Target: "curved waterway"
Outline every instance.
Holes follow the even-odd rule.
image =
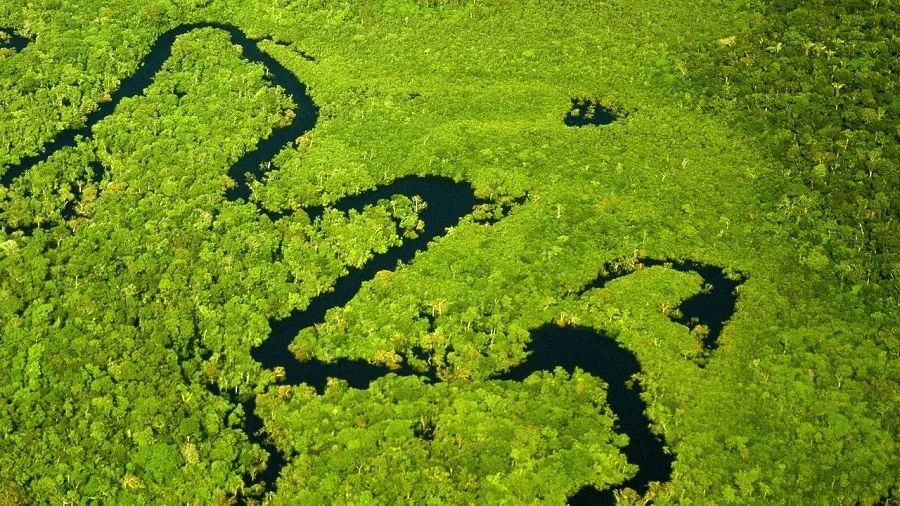
[[[8,168],[0,178],[0,185],[9,186],[15,179],[63,148],[75,146],[78,138],[92,138],[92,129],[95,124],[113,113],[117,105],[125,98],[142,95],[164,63],[172,55],[172,47],[176,38],[191,31],[203,28],[219,29],[228,33],[232,43],[241,47],[243,57],[253,62],[260,63],[268,69],[266,79],[272,84],[282,87],[292,99],[296,107],[296,114],[292,121],[273,130],[271,137],[259,140],[254,148],[243,155],[229,170],[228,174],[237,184],[226,192],[226,198],[230,200],[249,199],[250,189],[246,175],[256,178],[261,176],[263,163],[271,160],[283,149],[291,145],[293,141],[313,128],[317,121],[319,109],[307,92],[306,86],[273,57],[260,50],[256,40],[250,39],[235,26],[220,23],[205,22],[181,25],[166,32],[157,38],[150,51],[133,74],[122,80],[118,89],[110,94],[110,100],[98,103],[98,107],[87,116],[83,127],[64,130],[42,148],[38,154],[24,158],[17,164]],[[102,180],[105,168],[99,162],[93,166],[95,180]],[[69,205],[63,211],[63,220],[73,217],[74,205]],[[286,213],[266,213],[276,219]],[[26,231],[33,229],[26,226]]]
[[[360,269],[353,269],[336,283],[333,291],[315,297],[304,310],[294,310],[288,318],[270,321],[270,337],[251,353],[266,368],[284,367],[288,384],[306,383],[323,392],[328,376],[343,379],[353,388],[367,388],[371,381],[389,374],[424,376],[438,382],[435,372],[414,371],[408,364],[394,370],[361,361],[341,360],[331,363],[297,361],[287,347],[300,330],[322,321],[328,309],[343,306],[356,295],[363,283],[379,271],[394,268],[398,262],[408,262],[431,241],[472,211],[476,201],[471,186],[440,176],[409,176],[369,191],[339,200],[333,207],[346,212],[397,194],[421,196],[428,204],[421,217],[426,225],[418,237],[373,258]],[[581,327],[562,328],[548,325],[532,330],[529,359],[513,369],[497,376],[496,380],[519,381],[537,371],[561,367],[570,372],[577,367],[608,382],[608,403],[618,417],[618,428],[630,438],[624,453],[640,470],[624,485],[644,493],[651,481],[668,481],[673,457],[663,451],[664,442],[651,434],[639,388],[626,388],[627,381],[641,369],[634,355],[598,330]],[[172,52],[172,45],[178,36],[200,28],[213,28],[226,31],[248,60],[266,65],[269,82],[282,87],[293,99],[297,110],[293,121],[274,130],[271,136],[261,140],[228,170],[237,185],[225,193],[227,200],[249,200],[250,190],[246,175],[259,179],[264,164],[317,124],[318,108],[307,93],[305,85],[236,27],[218,23],[194,23],[179,26],[160,35],[135,73],[124,80],[108,102],[98,104],[98,109],[88,115],[84,127],[62,131],[35,156],[26,157],[0,175],[0,185],[9,186],[15,179],[62,148],[75,145],[79,137],[90,138],[93,125],[113,112],[123,98],[143,94]],[[712,288],[682,303],[683,323],[708,325],[710,331],[704,340],[705,349],[714,350],[722,327],[734,310],[736,282],[727,278],[720,269],[691,262],[669,262],[662,260],[642,260],[643,265],[662,265],[679,270],[698,272]],[[244,427],[251,441],[267,449],[271,455],[265,471],[247,479],[248,484],[261,483],[266,492],[274,491],[278,475],[286,461],[266,438],[261,421],[255,413],[255,400],[244,403],[246,418]],[[598,504],[614,502],[613,490],[599,491],[587,486],[570,499],[571,504]],[[600,287],[612,279],[628,272],[600,275],[580,293]],[[91,167],[93,181],[101,181],[105,168],[97,162]],[[74,215],[74,201],[61,210],[65,220]],[[320,206],[304,209],[314,219],[324,211]],[[274,212],[259,210],[276,220],[292,211]]]
[[[665,482],[670,478],[674,457],[664,450],[665,443],[651,432],[639,383],[628,383],[641,370],[639,362],[631,351],[621,347],[607,333],[586,327],[564,327],[548,324],[531,331],[528,360],[493,379],[521,381],[537,371],[552,371],[559,366],[571,374],[577,368],[602,379],[608,384],[607,403],[617,417],[617,428],[628,436],[629,442],[624,451],[628,460],[639,468],[634,476],[621,485],[642,494],[648,490],[650,482]],[[408,251],[401,257],[397,247],[339,281],[334,291],[315,298],[304,311],[295,311],[285,320],[270,320],[271,336],[251,355],[267,368],[284,367],[286,374],[285,383],[295,384],[304,383],[323,393],[329,377],[345,380],[351,388],[365,389],[375,380],[390,374],[401,376],[425,376],[433,382],[440,381],[434,371],[416,371],[406,361],[396,370],[359,360],[340,359],[333,362],[310,361],[299,362],[287,347],[300,330],[322,322],[328,309],[342,306],[355,296],[363,281],[372,278],[376,272],[403,258],[410,258],[414,251]],[[734,312],[739,281],[730,278],[719,268],[690,261],[672,261],[656,259],[642,259],[638,267],[662,266],[683,272],[697,272],[708,288],[682,302],[679,308],[682,315],[672,320],[689,326],[706,325],[710,330],[703,340],[704,350],[710,354],[718,345],[718,338],[726,322]],[[255,441],[271,451],[267,469],[258,476],[258,482],[266,483],[268,492],[274,491],[278,474],[286,462],[283,456],[262,438],[262,421],[254,414],[255,400],[250,400],[244,406],[249,418],[248,428],[252,427]],[[615,489],[600,490],[586,485],[568,500],[571,505],[615,505]],[[633,273],[629,270],[605,271],[577,293],[582,295],[589,290],[604,287],[609,281]],[[440,217],[442,224],[452,221],[451,201],[427,200],[429,211]],[[425,227],[430,239],[438,229]]]

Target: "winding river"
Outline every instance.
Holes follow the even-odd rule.
[[[300,330],[324,320],[326,310],[346,304],[377,271],[394,268],[398,261],[408,262],[431,241],[472,211],[477,201],[470,185],[439,176],[409,176],[369,191],[346,197],[333,205],[339,210],[360,209],[365,205],[396,194],[421,196],[428,204],[421,217],[426,226],[416,239],[406,241],[339,279],[333,291],[316,296],[304,310],[295,310],[288,318],[270,321],[270,337],[251,353],[266,368],[285,367],[287,383],[307,383],[322,392],[329,376],[344,379],[354,388],[367,388],[370,382],[387,374],[422,375],[438,382],[435,372],[416,372],[408,365],[392,370],[362,361],[340,360],[332,363],[300,362],[288,351],[288,345]],[[578,327],[561,328],[549,325],[532,330],[529,359],[515,368],[497,376],[495,380],[520,381],[536,371],[551,370],[558,366],[571,372],[577,367],[608,382],[608,403],[618,417],[618,429],[628,435],[630,441],[624,451],[629,461],[639,466],[638,473],[624,484],[642,494],[651,481],[665,482],[670,478],[673,457],[663,451],[664,443],[651,433],[639,387],[627,389],[626,382],[641,369],[636,357],[597,329]],[[90,138],[93,125],[113,112],[123,98],[143,94],[172,52],[172,45],[178,36],[203,27],[227,31],[233,43],[242,47],[244,58],[265,65],[271,84],[280,86],[293,98],[297,113],[292,122],[275,129],[270,137],[261,140],[229,169],[229,175],[238,184],[224,194],[227,199],[249,201],[250,189],[244,174],[262,177],[261,166],[315,126],[319,112],[302,82],[234,26],[217,23],[184,24],[160,35],[136,72],[124,80],[110,99],[88,115],[84,127],[62,131],[37,154],[26,158],[0,176],[0,185],[9,186],[15,179],[62,148],[75,145],[79,137]],[[719,333],[735,308],[737,282],[728,279],[720,269],[687,261],[642,260],[642,265],[662,265],[679,270],[698,272],[713,288],[682,303],[683,324],[706,324],[710,330],[703,343],[708,352],[716,348]],[[271,492],[286,461],[266,438],[261,421],[255,413],[253,398],[244,404],[246,416],[244,428],[251,440],[270,451],[267,469],[251,479]],[[614,502],[613,490],[598,491],[588,486],[569,499],[572,504],[601,504]],[[581,291],[599,288],[627,271],[599,277]],[[95,182],[103,179],[104,166],[92,165]],[[304,209],[313,219],[323,213],[321,206]],[[614,119],[601,111],[590,119],[600,122]],[[74,201],[61,211],[65,219],[74,214]],[[275,219],[288,215],[290,211],[272,213],[259,209]]]

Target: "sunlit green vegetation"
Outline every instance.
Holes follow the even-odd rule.
[[[522,383],[487,379],[523,360],[529,330],[551,321],[606,329],[639,358],[649,417],[676,457],[672,480],[652,489],[657,503],[868,504],[900,490],[900,317],[898,282],[897,9],[895,2],[818,0],[759,2],[649,0],[549,2],[397,0],[313,1],[74,2],[1,0],[0,23],[31,40],[23,50],[0,49],[0,174],[65,130],[77,127],[138,65],[160,33],[186,22],[215,21],[236,25],[296,75],[322,110],[316,129],[277,156],[267,179],[253,184],[253,199],[269,210],[321,205],[409,174],[436,174],[469,181],[481,197],[528,197],[493,225],[466,218],[411,263],[375,276],[348,305],[331,310],[322,325],[302,331],[291,347],[299,357],[358,358],[385,365],[421,347],[445,383],[388,376],[362,392],[336,383],[323,395],[281,384],[249,354],[269,334],[268,320],[302,307],[352,267],[401,240],[393,221],[414,219],[409,199],[382,202],[359,213],[330,211],[314,222],[301,211],[273,223],[255,204],[225,200],[228,166],[291,115],[292,102],[217,29],[200,29],[182,36],[145,96],[126,99],[73,148],[63,149],[0,191],[0,363],[0,503],[227,504],[266,463],[264,450],[248,441],[239,401],[255,395],[268,433],[290,460],[271,503],[328,500],[373,503],[561,502],[582,485],[614,486],[630,475],[600,381],[584,375],[539,374]],[[606,264],[643,257],[694,259],[744,274],[737,310],[705,368],[698,368],[699,338],[666,316],[702,287],[699,277],[654,266],[574,297]],[[601,99],[620,115],[613,124],[575,128],[563,125],[574,98]],[[83,187],[74,218],[62,220],[73,182]],[[90,180],[92,162],[106,168],[101,182]],[[26,235],[19,229],[31,224],[51,224]],[[214,395],[210,384],[236,395]]]

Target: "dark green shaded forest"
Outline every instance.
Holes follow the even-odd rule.
[[[897,226],[900,197],[899,7],[892,0],[517,2],[478,0],[78,2],[2,0],[0,12],[0,364],[0,504],[144,504],[325,503],[374,504],[564,503],[583,487],[615,489],[622,504],[893,504],[900,500],[900,238]],[[397,371],[405,363],[438,379],[388,374],[362,389],[332,378],[323,392],[283,381],[284,370],[263,368],[251,355],[270,335],[270,323],[303,309],[353,271],[424,232],[423,211],[436,205],[413,195],[394,195],[348,211],[334,207],[345,199],[407,176],[446,176],[471,187],[479,205],[407,262],[379,272],[350,300],[292,338],[288,349],[300,360],[356,360]],[[540,371],[519,382],[495,379],[526,360],[530,331],[547,324],[594,328],[636,356],[649,426],[674,458],[670,480],[652,483],[644,497],[620,488],[638,469],[622,452],[628,443],[606,398],[612,386],[584,371]],[[112,100],[164,33],[187,23],[232,24],[305,85],[319,112],[316,125],[243,180],[228,175],[235,163],[305,113],[262,63],[252,61],[224,30],[209,25],[179,35],[147,88],[126,97],[93,125],[87,119]],[[716,267],[739,282],[737,303],[712,352],[703,351],[707,327],[678,320],[684,302],[710,289],[701,276],[644,259],[687,260]],[[567,126],[573,103],[598,103],[615,115],[608,125]],[[274,484],[260,482],[275,449],[287,461]],[[253,415],[262,421],[263,446],[245,428]],[[596,288],[590,283],[610,270],[629,273]],[[43,153],[49,155],[13,178],[11,171]],[[76,130],[70,144],[56,150],[53,139]],[[239,187],[249,188],[249,198],[226,198]]]
[[[807,257],[813,264],[824,261],[823,254],[835,262],[839,275],[856,290],[872,297],[884,298],[888,309],[900,301],[896,280],[900,266],[897,220],[900,215],[900,129],[900,102],[896,99],[900,72],[900,42],[897,38],[900,17],[894,2],[864,1],[779,1],[752,6],[748,30],[717,41],[718,48],[697,51],[688,58],[683,70],[702,87],[704,106],[731,114],[736,124],[767,130],[767,139],[793,186],[771,212],[783,220],[793,220]]]

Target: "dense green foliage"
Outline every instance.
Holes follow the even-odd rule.
[[[542,497],[557,503],[590,481],[604,488],[622,481],[632,469],[614,444],[623,440],[612,432],[612,419],[602,411],[604,395],[599,380],[581,372],[570,378],[565,372],[534,374],[521,385],[504,382],[454,382],[429,386],[418,378],[397,378],[375,382],[368,390],[353,390],[335,381],[320,397],[310,388],[285,387],[263,397],[260,406],[276,444],[285,450],[291,461],[279,491],[282,504],[319,504],[328,502],[449,504],[521,502],[526,503]]]
[[[529,330],[551,320],[610,330],[640,360],[649,416],[677,459],[671,481],[653,489],[657,503],[871,503],[900,487],[900,342],[896,293],[897,203],[896,5],[892,2],[774,2],[744,10],[716,1],[507,2],[499,1],[194,1],[77,2],[2,0],[0,22],[33,40],[23,51],[0,51],[0,173],[65,129],[75,127],[133,71],[159,34],[182,23],[205,20],[232,23],[252,37],[272,37],[259,45],[307,84],[322,113],[316,129],[277,156],[270,176],[253,184],[253,199],[271,210],[323,204],[408,174],[438,174],[466,180],[484,197],[529,197],[494,225],[466,218],[408,265],[375,276],[347,306],[331,310],[322,325],[302,331],[291,347],[299,357],[352,357],[390,365],[420,347],[446,382],[431,386],[415,378],[385,377],[363,392],[336,383],[323,395],[284,385],[250,358],[250,349],[268,337],[267,320],[303,307],[351,267],[401,240],[394,223],[412,228],[416,204],[402,197],[347,214],[332,210],[313,222],[301,211],[274,223],[251,204],[224,200],[228,166],[291,114],[291,100],[264,80],[266,69],[246,61],[221,31],[206,28],[183,35],[146,95],[125,100],[74,148],[63,149],[0,192],[0,363],[0,503],[226,503],[265,462],[264,449],[248,442],[239,401],[256,394],[266,431],[290,459],[271,502],[342,497],[359,504],[437,498],[451,502],[560,503],[583,484],[616,485],[630,475],[599,380],[580,374],[537,374],[521,383],[485,379],[522,361]],[[575,296],[609,262],[632,263],[639,257],[689,258],[738,270],[746,276],[735,315],[705,368],[698,367],[699,337],[666,316],[702,285],[698,277],[655,266]],[[574,97],[595,98],[626,114],[608,126],[571,128],[562,124]],[[85,187],[74,219],[63,222],[60,211],[73,198],[70,181]],[[106,168],[99,184],[88,175],[92,161]],[[52,223],[28,236],[15,229],[31,223]],[[235,395],[213,395],[210,384]],[[743,126],[771,125],[764,133]]]
[[[799,184],[784,195],[772,214],[780,220],[794,221],[803,242],[801,252],[810,265],[825,268],[825,254],[836,263],[832,268],[852,284],[864,285],[877,296],[891,298],[887,303],[895,307],[900,301],[900,228],[900,99],[900,10],[896,3],[864,0],[783,0],[754,3],[749,29],[710,44],[716,46],[691,57],[685,70],[700,77],[712,107],[724,110],[750,125],[767,129],[788,176]]]

